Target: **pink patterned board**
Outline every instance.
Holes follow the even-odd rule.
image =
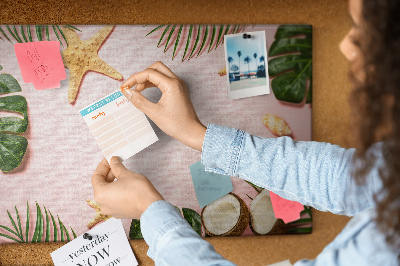
[[[93,191],[91,185],[91,175],[104,155],[79,112],[85,107],[119,89],[121,82],[134,73],[141,71],[157,61],[161,61],[186,82],[196,111],[203,124],[212,123],[241,129],[253,135],[270,138],[289,134],[294,140],[311,140],[311,26],[301,25],[280,26],[276,25],[203,25],[137,26],[121,25],[110,27],[90,25],[60,26],[2,26],[0,36],[0,94],[0,111],[0,119],[11,122],[7,125],[0,123],[0,182],[0,243],[53,241],[57,232],[57,241],[70,239],[85,232],[104,219],[93,200]],[[305,207],[299,220],[287,225],[274,217],[269,193],[238,178],[232,178],[233,192],[201,209],[197,200],[188,166],[200,160],[201,153],[189,148],[162,132],[154,123],[149,122],[160,140],[124,162],[127,168],[147,176],[166,199],[180,209],[187,220],[202,236],[223,235],[252,235],[298,233],[310,233],[312,228],[310,208]],[[263,60],[252,54],[247,55],[245,49],[240,52],[245,56],[234,58],[229,66],[249,55],[248,65],[241,61],[242,67],[258,69],[267,61],[269,69],[270,94],[235,100],[228,100],[226,66],[224,48],[222,43],[224,34],[265,30],[268,57]],[[49,90],[36,90],[32,83],[24,83],[14,50],[14,43],[30,41],[44,40],[59,41],[68,79],[61,80],[61,87]],[[133,239],[141,237],[139,221],[122,220],[127,234]],[[273,80],[288,73],[292,75],[286,79],[281,77],[286,88],[290,86],[288,94],[282,93],[282,86],[274,87]],[[157,101],[161,94],[157,88],[149,88],[143,94],[153,101]],[[281,69],[272,59],[288,55],[287,61],[290,69]],[[79,56],[88,61],[91,70],[86,73],[78,67],[76,61]],[[82,47],[98,54],[99,62],[82,52],[71,55],[70,51],[78,51]],[[289,62],[294,56],[302,56],[306,64],[294,65]],[[219,219],[226,222],[224,226],[216,228],[211,225]],[[309,48],[305,50],[299,43],[309,40]],[[69,88],[69,81],[78,81],[74,88]],[[223,207],[228,205],[233,208],[233,212]],[[21,109],[16,109],[12,103],[16,103]],[[271,49],[277,55],[270,55]]]

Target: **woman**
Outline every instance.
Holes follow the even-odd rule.
[[[315,260],[301,260],[294,265],[398,265],[400,245],[400,166],[397,162],[400,158],[400,74],[400,23],[397,18],[400,10],[400,0],[350,0],[349,9],[354,25],[339,47],[347,59],[352,62],[351,79],[355,88],[351,100],[358,149],[345,149],[327,143],[305,142],[296,142],[287,137],[265,139],[252,136],[242,131],[210,124],[207,128],[201,124],[191,103],[185,83],[159,61],[144,71],[133,75],[122,85],[124,95],[160,127],[164,132],[189,146],[202,152],[202,162],[208,170],[232,176],[237,176],[269,190],[287,199],[297,201],[323,211],[355,216],[331,244],[327,246]],[[99,165],[92,178],[95,199],[99,204],[103,213],[119,218],[141,218],[142,233],[149,246],[148,254],[158,265],[233,265],[217,254],[209,243],[200,238],[170,204],[166,202],[146,177],[126,169],[117,157],[112,157],[109,165],[105,159]],[[151,103],[139,93],[143,90],[155,86],[163,92],[159,103]]]

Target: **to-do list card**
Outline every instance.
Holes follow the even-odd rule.
[[[80,113],[91,131],[108,162],[112,156],[117,156],[124,160],[132,156],[157,141],[158,139],[155,133],[145,115],[126,99],[120,90],[105,97],[81,110]]]

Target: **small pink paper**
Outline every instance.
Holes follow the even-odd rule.
[[[18,43],[14,45],[15,52],[20,68],[23,79],[25,83],[33,83],[36,90],[59,88],[61,80],[66,79],[66,74],[60,51],[60,43],[57,41],[37,41],[39,42]]]
[[[286,223],[287,223],[300,219],[300,212],[304,210],[304,206],[301,203],[284,199],[270,191],[270,195],[273,208],[276,219],[280,218]]]

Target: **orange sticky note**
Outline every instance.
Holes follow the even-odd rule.
[[[286,223],[287,223],[300,219],[300,212],[304,210],[304,206],[301,203],[284,199],[270,191],[270,195],[273,208],[276,219],[280,218]]]
[[[60,87],[60,81],[66,78],[66,74],[60,51],[60,43],[57,41],[37,41],[39,42],[18,43],[14,45],[15,52],[20,68],[23,79],[25,83],[33,83],[34,87],[38,90],[58,88]]]

